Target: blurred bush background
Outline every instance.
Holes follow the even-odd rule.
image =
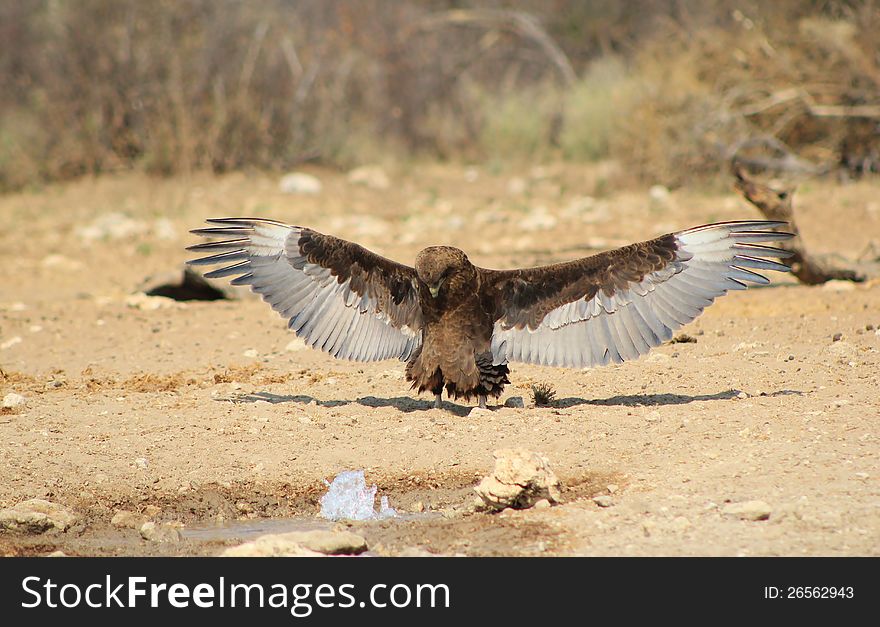
[[[419,158],[493,163],[615,160],[626,178],[671,186],[718,175],[735,156],[757,169],[813,174],[835,172],[855,177],[880,170],[880,7],[872,1],[618,0],[528,0],[517,2],[338,0],[2,0],[0,8],[0,192],[84,175],[135,168],[162,176],[204,169],[219,172],[245,168],[280,170],[308,161],[343,168],[378,160]]]

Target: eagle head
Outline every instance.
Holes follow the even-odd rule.
[[[442,288],[446,285],[446,291],[456,291],[468,285],[474,276],[474,268],[463,251],[453,247],[443,246],[435,246],[423,249],[417,256],[415,262],[415,268],[418,278],[427,288],[433,298],[437,298]]]

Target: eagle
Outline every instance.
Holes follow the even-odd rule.
[[[231,284],[249,286],[276,310],[307,344],[344,360],[371,361],[395,358],[406,362],[406,378],[419,393],[430,390],[439,409],[444,388],[450,398],[477,399],[484,410],[488,397],[499,397],[508,381],[510,361],[582,369],[635,359],[664,342],[728,290],[746,289],[748,283],[769,284],[769,279],[754,270],[789,271],[789,267],[773,259],[790,257],[790,252],[764,244],[792,238],[792,234],[774,230],[787,222],[759,220],[721,222],[700,226],[566,262],[530,268],[495,270],[475,266],[460,248],[433,245],[418,252],[413,267],[393,261],[352,242],[308,228],[260,218],[208,218],[210,226],[190,231],[211,240],[187,248],[206,255],[188,262],[194,265],[222,265],[204,275],[208,278],[233,277]]]

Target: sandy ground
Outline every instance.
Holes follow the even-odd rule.
[[[880,282],[807,288],[773,272],[774,286],[726,295],[683,331],[698,341],[664,345],[639,361],[593,370],[565,370],[513,364],[511,384],[500,401],[520,395],[527,406],[472,413],[468,405],[448,403],[439,411],[407,389],[401,362],[350,363],[301,347],[279,317],[258,299],[184,303],[135,295],[145,277],[180,267],[194,238],[186,232],[211,216],[257,215],[312,226],[408,263],[425,244],[452,243],[466,250],[479,266],[509,267],[561,260],[715,220],[755,218],[757,212],[735,195],[677,191],[667,198],[641,190],[609,194],[600,169],[553,167],[515,173],[447,166],[392,171],[390,190],[349,184],[343,174],[317,170],[325,189],[317,196],[282,195],[274,178],[257,175],[158,180],[132,175],[91,180],[0,198],[4,227],[0,233],[0,394],[21,393],[26,403],[0,413],[0,509],[34,497],[60,503],[80,518],[70,530],[34,536],[0,532],[0,555],[44,554],[59,549],[70,555],[215,554],[245,533],[313,522],[325,481],[345,469],[361,469],[406,517],[352,525],[380,556],[424,551],[472,555],[880,555],[880,391]],[[810,183],[802,188],[795,200],[802,232],[813,250],[854,260],[880,238],[879,184]],[[472,487],[492,469],[494,449],[521,446],[545,454],[563,484],[564,504],[546,510],[474,514]],[[109,523],[117,510],[144,512],[155,521],[183,524],[183,542],[157,545]],[[727,503],[763,500],[771,510],[768,521],[741,520],[723,513]],[[557,399],[553,407],[533,407],[531,384],[552,383]],[[612,506],[600,508],[592,498],[610,494]]]

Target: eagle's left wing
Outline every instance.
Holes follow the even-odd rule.
[[[190,246],[188,250],[212,253],[208,256],[188,261],[195,265],[231,264],[205,274],[209,279],[234,275],[233,285],[248,285],[284,317],[288,319],[288,325],[311,346],[325,351],[336,357],[362,361],[396,358],[407,360],[421,343],[423,320],[414,283],[416,277],[415,270],[374,253],[354,243],[306,228],[258,218],[222,218],[208,220],[214,227],[193,230],[194,234],[227,239]]]
[[[746,288],[746,282],[765,284],[770,280],[751,269],[787,271],[789,267],[766,258],[783,258],[792,253],[758,243],[788,239],[791,234],[769,230],[787,223],[772,221],[740,221],[705,225],[569,262],[535,268],[504,271],[485,270],[483,275],[495,303],[497,320],[491,341],[494,362],[517,361],[554,366],[589,367],[637,358],[672,337],[673,331],[697,317],[703,309],[729,290]]]

